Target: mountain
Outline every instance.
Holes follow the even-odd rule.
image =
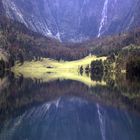
[[[4,9],[3,5],[2,0],[0,0],[0,15],[3,15],[4,13]]]
[[[57,40],[56,39],[44,36],[39,33],[34,32],[31,30],[30,30],[23,24],[13,20],[6,17],[2,15],[0,15],[0,60],[5,60],[9,59],[13,66],[13,60],[39,60],[42,58],[40,57],[46,57],[61,60],[59,59],[71,60],[83,58],[89,54],[86,48],[84,47],[77,48],[77,47],[73,49],[74,48],[69,48],[64,45]],[[11,64],[7,64],[10,65],[11,67]]]
[[[90,53],[98,55],[107,55],[113,52],[117,52],[121,50],[123,47],[128,46],[132,44],[137,46],[140,45],[140,28],[135,28],[137,29],[130,31],[132,32],[122,33],[117,35],[105,37],[101,37],[96,39],[92,39],[87,41],[83,43],[62,43],[57,40],[54,38],[47,37],[43,35],[37,31],[36,32],[29,29],[29,27],[24,23],[22,23],[22,19],[20,22],[15,20],[18,16],[16,16],[12,19],[11,20],[12,16],[8,16],[11,18],[6,17],[7,10],[6,9],[5,5],[8,0],[4,1],[0,0],[0,52],[1,55],[4,50],[7,52],[12,55],[12,59],[17,60],[18,60],[22,55],[25,60],[39,59],[42,57],[47,57],[60,60],[60,59],[69,60],[73,60],[80,59],[86,56]],[[134,15],[133,26],[131,27],[134,27],[134,23],[138,25],[139,25],[139,19],[138,21],[139,14],[138,10],[140,6],[140,2],[138,2],[137,5],[133,6],[134,8],[129,12],[129,16],[127,17],[126,21],[130,20],[131,14]],[[11,15],[15,15],[14,14],[11,10],[10,13]],[[20,3],[25,1],[18,1]],[[26,5],[22,7],[24,8],[28,5]],[[16,8],[13,6],[11,6],[11,8]],[[25,22],[29,24],[29,21]],[[92,28],[90,28],[90,31],[92,31]],[[103,28],[100,28],[101,32]],[[1,52],[1,49],[5,49],[3,50]],[[85,1],[85,3],[87,2],[89,1]],[[19,14],[19,10],[17,13]],[[78,37],[78,35],[75,36]],[[13,2],[15,1],[10,1]],[[9,5],[10,7],[10,2]],[[36,25],[35,23],[34,26]]]
[[[139,0],[100,0],[32,0],[28,1],[24,0],[2,0],[2,1],[6,15],[10,18],[18,21],[25,24],[28,28],[34,31],[41,33],[46,36],[48,36],[59,39],[61,41],[65,41],[65,42],[69,41],[76,42],[82,41],[96,37],[99,37],[105,35],[110,35],[126,31],[131,29],[140,25],[140,4]]]
[[[140,28],[136,28],[128,32],[120,33],[116,35],[111,35],[98,38],[91,39],[81,43],[72,43],[66,44],[66,47],[74,49],[75,48],[84,48],[88,49],[88,50],[91,54],[98,55],[109,55],[113,53],[117,54],[124,48],[129,46],[131,48],[138,46],[140,46]]]

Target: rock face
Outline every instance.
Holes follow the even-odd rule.
[[[4,14],[4,8],[1,0],[0,1],[0,16]]]
[[[32,0],[28,1],[24,0],[2,0],[5,11],[7,16],[11,18],[19,21],[25,24],[29,28],[37,32],[39,32],[47,36],[55,37],[62,41],[81,41],[95,37],[99,37],[103,35],[113,34],[127,30],[140,25],[140,17],[138,13],[140,13],[139,0]]]

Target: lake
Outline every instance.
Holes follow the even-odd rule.
[[[62,77],[56,74],[52,73],[45,73],[43,77],[38,79],[21,75],[16,75],[10,72],[3,74],[0,78],[0,140],[47,140],[45,139],[54,140],[126,140],[140,140],[140,83],[139,81],[127,78],[125,75],[118,76],[103,76],[105,77],[96,76],[91,78],[90,75],[79,75],[71,77],[67,75]]]

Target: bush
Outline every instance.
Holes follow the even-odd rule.
[[[104,67],[102,61],[103,60],[98,60],[96,61],[92,61],[91,64],[91,79],[94,80],[99,81],[97,80],[101,81],[103,76],[104,71]]]

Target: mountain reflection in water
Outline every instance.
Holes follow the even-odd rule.
[[[105,77],[101,79],[84,80],[83,77],[76,77],[76,80],[61,78],[56,76],[51,79],[51,75],[47,74],[49,80],[25,78],[21,75],[15,77],[13,73],[9,73],[1,77],[0,82],[0,140],[37,140],[54,139],[67,140],[71,139],[76,140],[78,139],[89,140],[94,138],[96,140],[140,140],[140,114],[140,83],[136,81],[131,81],[125,78],[125,76],[120,76],[116,78],[112,78]],[[88,84],[84,83],[88,80]],[[89,85],[89,80],[91,84]],[[78,80],[82,80],[81,82]],[[92,82],[94,83],[92,86]]]
[[[45,103],[39,106],[30,109],[26,111],[21,115],[14,118],[10,119],[1,125],[0,139],[5,140],[47,140],[45,139],[56,140],[58,139],[63,140],[75,140],[79,139],[84,140],[92,140],[93,138],[96,140],[130,140],[140,140],[140,117],[133,116],[133,115],[126,112],[119,111],[115,109],[107,107],[102,106],[96,103],[92,103],[77,97],[60,97],[53,101]]]

